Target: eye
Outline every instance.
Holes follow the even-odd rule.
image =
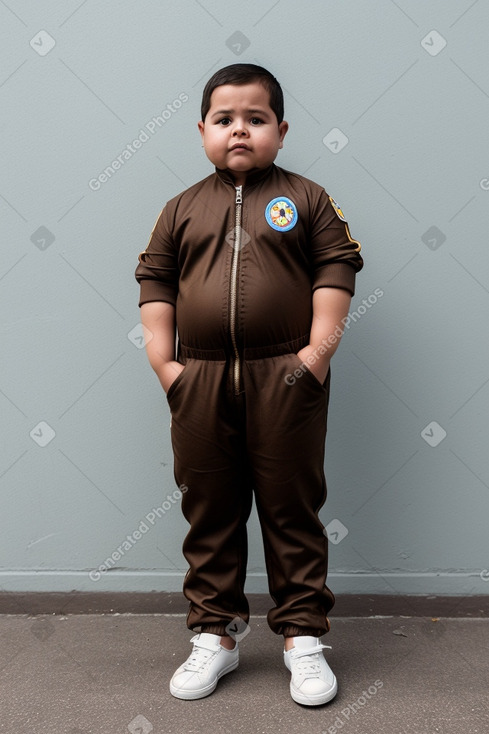
[[[225,126],[229,124],[230,122],[230,118],[226,117],[224,117],[218,121],[218,124],[221,125]]]
[[[263,120],[259,118],[255,117],[254,117],[252,118],[251,119],[251,123],[254,125],[259,125],[263,123]]]

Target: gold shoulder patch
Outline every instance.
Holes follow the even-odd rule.
[[[339,219],[344,222],[345,226],[346,233],[348,237],[349,241],[357,245],[356,249],[357,253],[361,251],[361,245],[358,241],[351,237],[347,221],[341,208],[337,202],[332,198],[334,197],[329,196],[329,200]]]
[[[346,219],[339,204],[332,198],[334,197],[329,196],[329,199],[338,217],[344,222],[346,222]]]

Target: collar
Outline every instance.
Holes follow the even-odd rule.
[[[244,189],[268,177],[275,167],[274,162],[267,167],[260,169],[253,169],[247,173],[246,180],[244,187]],[[230,169],[218,169],[216,166],[215,171],[218,177],[225,183],[235,186],[234,180],[229,170]]]

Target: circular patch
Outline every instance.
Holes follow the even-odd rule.
[[[343,222],[347,221],[343,213],[341,208],[335,200],[330,196],[329,195],[329,199],[335,211],[338,216]]]
[[[296,205],[288,198],[283,196],[273,199],[267,206],[265,212],[265,217],[268,224],[275,230],[284,232],[288,231],[294,227],[298,220],[298,215]]]

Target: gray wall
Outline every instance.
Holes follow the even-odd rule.
[[[334,359],[326,465],[329,496],[321,515],[331,537],[330,584],[336,593],[355,592],[476,594],[489,592],[487,529],[489,511],[487,321],[489,277],[487,236],[489,191],[488,127],[489,101],[488,4],[469,0],[341,1],[228,3],[218,0],[175,2],[18,1],[0,5],[2,32],[0,90],[3,159],[0,188],[2,235],[0,290],[2,312],[0,588],[4,590],[179,590],[186,565],[180,550],[186,527],[175,495],[167,403],[142,347],[135,266],[164,202],[211,171],[197,132],[202,84],[219,67],[242,60],[268,66],[283,84],[290,130],[276,163],[320,182],[341,204],[355,237],[362,241],[366,265],[358,278],[352,322]],[[248,591],[267,591],[257,519],[251,516]],[[112,571],[89,575],[127,540]],[[102,183],[96,178],[124,151],[123,165]],[[138,149],[126,153],[143,128],[147,131]],[[161,517],[148,520],[159,505]],[[166,110],[159,126],[152,120]]]

